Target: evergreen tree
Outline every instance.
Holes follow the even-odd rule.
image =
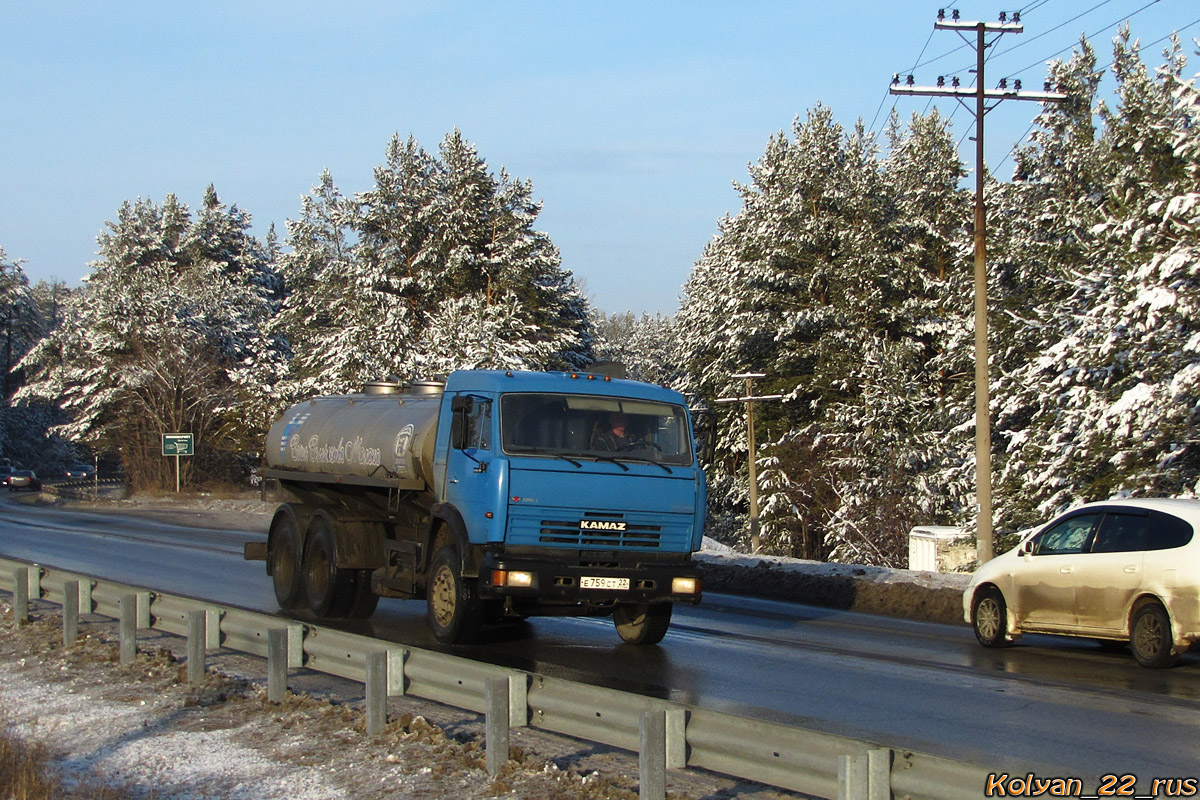
[[[650,315],[644,312],[638,317],[631,312],[607,314],[595,310],[592,322],[596,340],[594,351],[597,359],[621,363],[625,367],[628,378],[676,388],[682,387],[684,376],[677,359],[678,343],[674,320],[661,314]]]
[[[291,253],[282,258],[281,270],[290,293],[279,322],[295,353],[289,389],[294,396],[354,390],[367,380],[390,375],[412,379],[467,366],[546,368],[584,365],[591,357],[586,304],[547,236],[533,229],[540,206],[531,199],[531,185],[495,174],[456,130],[445,138],[436,157],[421,149],[414,139],[391,139],[384,164],[375,169],[375,187],[350,200],[340,195],[327,172],[303,206],[301,219],[289,223]]]
[[[197,219],[171,194],[161,207],[146,199],[125,203],[99,240],[101,259],[93,264],[85,289],[68,300],[62,324],[34,346],[23,362],[32,379],[18,396],[58,402],[70,419],[58,429],[64,436],[99,450],[119,453],[133,486],[167,485],[168,471],[160,454],[161,433],[192,432],[196,440],[196,457],[183,465],[205,476],[222,476],[239,451],[255,446],[263,433],[258,388],[239,381],[248,363],[279,360],[280,341],[260,335],[277,307],[279,288],[264,248],[247,232],[251,219],[237,208],[223,205],[210,186]]]
[[[706,399],[741,395],[743,386],[728,375],[749,370],[768,374],[755,390],[785,393],[783,403],[756,405],[760,453],[764,546],[775,552],[818,558],[870,551],[873,562],[896,563],[911,520],[962,513],[963,482],[951,473],[931,483],[944,491],[930,497],[928,472],[960,463],[963,438],[950,442],[945,435],[953,405],[945,396],[958,378],[928,369],[931,364],[958,365],[961,355],[945,353],[947,331],[963,326],[964,306],[947,292],[963,285],[960,275],[964,199],[957,183],[963,172],[943,119],[917,117],[907,133],[892,121],[890,157],[882,164],[861,124],[848,133],[835,123],[828,109],[818,106],[786,136],[773,137],[742,191],[743,208],[736,217],[726,218],[688,281],[678,322],[691,388]],[[721,414],[716,464],[709,465],[716,515],[744,507],[745,432],[741,406]]]
[[[9,261],[4,251],[0,247],[0,323],[2,327],[0,345],[3,351],[3,401],[6,408],[15,389],[13,372],[20,359],[28,349],[38,329],[36,309],[28,280],[18,261]]]
[[[1118,108],[1101,107],[1105,180],[1101,219],[1082,240],[1089,269],[1072,277],[1069,295],[1051,319],[1053,343],[1016,376],[1035,391],[1026,435],[1014,438],[1012,472],[1024,493],[1017,512],[1031,518],[1082,500],[1104,499],[1119,491],[1141,494],[1174,494],[1193,491],[1200,471],[1193,445],[1200,388],[1196,382],[1198,268],[1196,152],[1198,106],[1194,83],[1182,80],[1183,61],[1177,41],[1154,78],[1142,64],[1126,28],[1113,42]]]

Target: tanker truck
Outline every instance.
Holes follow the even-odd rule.
[[[245,543],[246,560],[264,560],[281,609],[310,611],[319,618],[370,617],[380,597],[425,599],[427,621],[437,641],[449,644],[472,642],[483,624],[540,615],[610,616],[622,641],[642,645],[659,643],[668,629],[674,604],[700,602],[702,573],[691,555],[702,545],[706,484],[695,454],[692,424],[683,395],[659,386],[595,373],[465,370],[451,373],[445,381],[371,382],[358,394],[318,397],[291,407],[269,428],[262,475],[287,497],[273,515],[266,542]]]

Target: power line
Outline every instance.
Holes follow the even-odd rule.
[[[1033,130],[1037,125],[1036,118],[1021,135],[1017,139],[996,166],[997,171],[1015,153],[1017,148]],[[1152,47],[1163,42],[1180,33],[1200,24],[1200,18],[1197,19],[1177,29],[1169,34],[1149,43],[1146,47]],[[1103,72],[1108,70],[1112,66],[1114,62],[1111,62],[1098,69],[1097,72]],[[961,147],[961,139],[959,144]]]
[[[1020,10],[1020,14],[1024,16],[1049,2],[1049,0],[1040,0],[1031,5],[1024,8]]]
[[[1163,42],[1180,33],[1200,23],[1200,17],[1190,23],[1174,30],[1171,34],[1168,34],[1144,46],[1145,47],[1152,47]],[[1111,61],[1097,70],[1099,71],[1105,71],[1111,67],[1115,62]]]
[[[1151,6],[1157,4],[1161,0],[1152,0],[1131,14],[1125,15],[1093,32],[1089,34],[1085,34],[1085,38],[1090,39],[1120,23],[1128,20],[1141,13]],[[1076,43],[1072,44],[1059,50],[1024,67],[1014,72],[1009,72],[1009,77],[1015,76],[1035,67],[1043,65],[1047,61],[1056,57],[1061,54],[1070,50],[1075,47]]]
[[[1028,39],[1023,41],[995,54],[997,56],[1006,54],[1033,42],[1089,14],[1113,0],[1103,0],[1101,2],[1089,9],[1063,22],[1056,26]]]
[[[880,111],[890,93],[886,88],[868,130],[874,131],[874,127]],[[919,62],[930,42],[936,29],[931,29],[926,41],[915,61]],[[918,67],[914,66],[912,72]],[[893,103],[893,110],[895,107],[895,103]]]

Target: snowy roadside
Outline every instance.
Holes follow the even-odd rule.
[[[119,664],[115,622],[88,616],[74,647],[63,648],[61,618],[52,604],[34,603],[33,621],[13,627],[10,600],[0,598],[0,727],[11,736],[47,746],[67,789],[79,783],[120,789],[119,797],[154,800],[372,800],[520,798],[524,800],[632,800],[637,797],[637,755],[527,727],[511,730],[510,761],[496,778],[487,776],[482,719],[472,713],[407,696],[389,699],[389,724],[378,735],[366,736],[361,684],[303,671],[289,675],[290,692],[281,704],[268,701],[263,660],[222,650],[210,656],[206,679],[196,687],[186,684],[185,639],[157,632],[141,632],[135,663]],[[673,799],[737,797],[747,800],[789,800],[797,795],[696,770],[670,772],[667,787]]]

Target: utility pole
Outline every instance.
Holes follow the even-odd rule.
[[[750,519],[751,553],[757,553],[760,548],[756,463],[756,451],[754,431],[753,402],[757,400],[761,401],[782,399],[782,394],[759,396],[753,396],[752,383],[753,379],[767,377],[761,373],[741,373],[730,375],[733,379],[745,379],[746,394],[742,397],[717,399],[716,403],[745,403],[746,407],[748,434],[748,452]]]
[[[1022,91],[1020,79],[1009,89],[1006,79],[1001,80],[997,89],[986,89],[984,77],[985,51],[1003,33],[1023,33],[1019,12],[1014,12],[1011,21],[1003,11],[998,22],[960,21],[958,10],[953,10],[951,19],[946,20],[944,10],[939,10],[935,30],[955,30],[976,52],[976,87],[959,87],[957,77],[948,88],[942,76],[938,78],[937,87],[915,86],[912,74],[902,86],[899,74],[893,76],[890,94],[956,98],[965,108],[972,109],[963,98],[973,98],[976,130],[974,242],[975,318],[976,455],[978,517],[977,524],[977,558],[980,565],[994,557],[992,524],[990,405],[988,375],[986,245],[986,211],[984,199],[984,120],[986,113],[1006,99],[1060,102],[1068,96],[1050,90],[1048,83],[1042,92]],[[976,35],[973,42],[963,31],[973,31]],[[988,33],[997,34],[991,43],[985,41]]]

